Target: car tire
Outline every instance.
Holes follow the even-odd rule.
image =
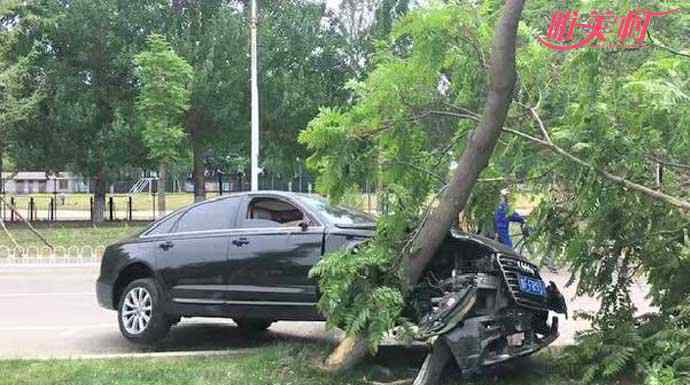
[[[158,342],[164,338],[169,332],[171,325],[169,318],[164,312],[160,292],[154,280],[149,278],[135,280],[126,286],[122,293],[118,307],[118,322],[121,333],[128,340],[135,343],[144,344],[153,344]]]
[[[243,319],[236,319],[233,321],[237,324],[238,328],[245,332],[252,334],[260,333],[266,331],[270,327],[273,322],[272,320],[260,319],[256,319],[247,318]]]

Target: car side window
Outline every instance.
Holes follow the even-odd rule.
[[[182,211],[169,217],[163,220],[157,224],[150,230],[146,234],[147,236],[152,235],[161,235],[170,233],[173,227],[184,211]]]
[[[300,209],[288,202],[279,199],[271,198],[253,198],[249,204],[243,220],[243,227],[296,227],[307,218],[307,222],[311,222]]]
[[[236,197],[232,197],[210,202],[195,206],[188,210],[180,220],[175,231],[176,233],[218,230],[228,229],[233,227],[233,222],[240,203],[240,199]]]

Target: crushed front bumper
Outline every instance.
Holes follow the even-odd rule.
[[[559,336],[558,327],[558,318],[554,315],[546,335],[540,334],[530,326],[524,327],[506,322],[515,320],[500,319],[490,316],[467,318],[461,326],[439,337],[443,339],[451,351],[458,365],[461,369],[470,371],[485,366],[532,354],[551,344]],[[510,335],[520,334],[523,338],[521,345],[512,345],[508,343]]]

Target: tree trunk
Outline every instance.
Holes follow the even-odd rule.
[[[167,167],[166,163],[162,161],[159,165],[159,170],[158,193],[158,211],[159,219],[166,215],[166,197],[167,175]]]
[[[198,112],[194,109],[190,109],[187,114],[185,121],[186,128],[190,136],[193,156],[192,180],[194,191],[194,202],[200,202],[206,200],[205,178],[204,173],[204,166],[202,158],[204,147],[202,143],[202,139],[200,123],[201,118]]]
[[[204,173],[204,166],[203,161],[201,157],[203,150],[202,146],[199,144],[194,142],[192,143],[193,157],[193,171],[192,176],[194,188],[194,202],[201,202],[206,200],[205,178]]]
[[[4,155],[5,149],[4,140],[0,140],[0,192],[4,197],[5,189],[5,184],[6,182],[2,174],[4,171]],[[0,216],[4,215],[3,214],[1,210],[0,211]]]
[[[409,249],[404,251],[401,272],[406,290],[414,287],[428,263],[435,254],[438,248],[447,236],[449,228],[459,213],[464,209],[474,185],[483,170],[488,164],[499,137],[512,100],[513,90],[516,78],[515,63],[515,54],[517,35],[517,28],[525,0],[508,0],[505,4],[502,17],[499,22],[493,40],[489,71],[489,91],[481,119],[475,131],[470,136],[465,150],[458,160],[459,167],[453,172],[447,188],[440,196],[437,204],[423,223]]]
[[[105,200],[106,196],[106,180],[104,171],[103,166],[99,166],[95,179],[94,184],[94,201],[93,214],[92,221],[97,224],[105,222],[105,210],[106,204]]]
[[[366,356],[368,349],[366,340],[358,336],[347,336],[328,357],[325,362],[325,369],[332,372],[338,373],[346,371],[351,369]]]

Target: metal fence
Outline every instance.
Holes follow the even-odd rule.
[[[94,213],[94,195],[89,193],[73,193],[69,194],[53,193],[39,193],[35,194],[3,194],[4,202],[0,202],[0,216],[7,222],[19,222],[23,219],[34,222],[92,221]],[[166,213],[161,213],[158,206],[158,194],[144,192],[128,194],[106,194],[104,215],[105,221],[151,221],[159,218],[165,214],[194,203],[194,193],[166,193]],[[351,199],[350,205],[357,206],[361,209],[372,213],[376,211],[378,207],[375,192],[365,191]],[[311,185],[304,184],[295,186],[291,184],[284,186],[274,185],[271,189],[270,184],[261,189],[266,190],[273,189],[278,190],[312,193]],[[222,194],[249,190],[247,185],[245,189],[229,189],[222,192],[215,191],[207,192],[207,198],[212,198]]]

